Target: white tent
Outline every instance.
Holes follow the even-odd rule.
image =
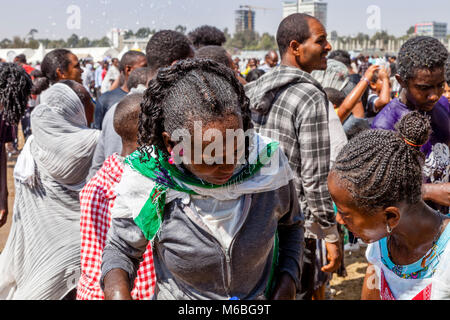
[[[28,61],[29,63],[33,63],[34,64],[38,62],[42,62],[46,54],[46,50],[43,45],[44,44],[40,43],[39,48],[35,51],[33,55]]]
[[[130,50],[128,46],[129,45],[126,45],[119,54],[118,57],[119,61],[123,56],[124,54]]]

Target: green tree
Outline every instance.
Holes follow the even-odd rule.
[[[135,36],[138,38],[147,38],[152,34],[152,30],[150,28],[146,27],[145,28],[141,28],[136,31]]]
[[[179,32],[183,34],[185,34],[187,29],[186,27],[181,25],[177,25],[175,28],[175,31]]]
[[[259,39],[258,48],[260,50],[274,50],[277,48],[277,44],[274,36],[271,35],[267,33],[264,33],[261,37],[260,41]]]
[[[67,44],[69,48],[74,48],[78,47],[79,42],[80,40],[78,36],[79,35],[73,34],[67,39]]]
[[[415,33],[415,26],[411,26],[406,32],[406,35],[411,35]]]

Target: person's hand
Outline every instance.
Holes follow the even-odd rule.
[[[424,184],[422,188],[422,195],[424,200],[426,200],[434,202],[437,204],[445,206],[450,206],[450,183],[438,183],[436,184]]]
[[[342,257],[342,253],[339,241],[338,241],[334,243],[326,243],[327,256],[328,264],[320,269],[324,272],[334,273],[333,272],[337,271],[341,264]]]
[[[388,71],[384,68],[380,68],[379,71],[378,75],[380,79],[384,81],[384,80],[388,80],[389,78]]]
[[[369,67],[365,73],[364,76],[366,78],[370,81],[371,81],[376,70],[380,69],[380,66],[378,65],[373,65]]]
[[[5,209],[0,209],[0,228],[4,226],[6,224],[8,215],[8,210],[7,208]]]
[[[283,272],[280,276],[278,280],[274,291],[272,295],[271,300],[295,300],[296,292],[296,288],[295,283],[291,276],[287,273]]]

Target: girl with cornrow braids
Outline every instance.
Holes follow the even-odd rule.
[[[118,195],[112,213],[112,225],[103,254],[101,285],[107,299],[129,299],[139,263],[149,241],[153,249],[156,279],[155,299],[294,299],[299,286],[303,249],[303,216],[299,208],[291,170],[283,152],[279,152],[278,143],[252,133],[248,99],[232,70],[211,60],[182,60],[170,67],[159,70],[157,77],[151,81],[143,99],[138,138],[141,147],[127,158],[122,179],[116,189]],[[239,139],[233,134],[245,131],[248,139]]]
[[[7,161],[5,143],[14,141],[14,127],[19,121],[25,112],[27,104],[33,85],[31,79],[23,68],[13,63],[0,63],[0,228],[7,222],[8,207],[7,172]]]
[[[428,141],[431,130],[429,118],[415,111],[404,116],[396,126],[397,132],[385,130],[368,130],[355,137],[341,151],[328,177],[329,191],[338,209],[337,221],[345,226],[356,236],[369,244],[366,254],[369,264],[363,286],[362,299],[387,300],[411,300],[450,299],[450,235],[449,218],[427,205],[422,198],[422,167],[426,156],[420,151],[420,147]]]

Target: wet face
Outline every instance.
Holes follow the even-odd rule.
[[[63,72],[57,71],[58,74],[60,79],[58,80],[73,80],[81,84],[82,82],[81,74],[83,73],[80,63],[76,55],[72,54],[68,54],[68,58],[70,62],[66,71]]]
[[[233,144],[227,148],[226,138],[227,136],[227,130],[237,130],[243,128],[242,119],[236,115],[229,115],[218,121],[214,121],[206,125],[202,126],[202,137],[199,141],[195,140],[197,135],[190,133],[193,138],[191,142],[191,157],[190,161],[184,161],[183,166],[198,178],[210,183],[218,185],[222,185],[229,181],[232,176],[237,165],[237,161],[240,156],[243,149],[242,145],[238,146],[237,139],[232,139]],[[195,158],[195,150],[196,144],[201,147],[201,161],[197,162]],[[209,139],[207,139],[205,133],[211,129],[217,132]],[[228,153],[233,153],[233,163],[227,163]],[[166,146],[170,146],[168,133],[163,134],[165,140]],[[174,149],[170,147],[166,149],[170,154]],[[220,146],[222,148],[212,148],[213,145]]]
[[[446,82],[445,84],[444,92],[443,96],[444,95],[448,100],[450,104],[450,87]]]
[[[302,70],[309,73],[315,70],[325,70],[327,67],[327,59],[326,57],[332,48],[327,39],[327,33],[324,27],[320,22],[315,19],[310,19],[308,23],[311,35],[304,43],[298,45],[298,50],[296,50],[296,61]]]
[[[333,172],[331,172],[328,178],[328,186],[331,196],[337,207],[338,211],[336,218],[336,221],[342,225],[345,225],[354,235],[366,243],[373,243],[387,236],[387,218],[384,209],[375,209],[371,212],[367,212],[363,209],[356,207],[354,203],[353,198],[350,192],[340,184],[339,177]]]
[[[400,77],[396,77],[402,87],[406,89],[406,98],[409,104],[415,107],[416,110],[430,112],[442,96],[444,92],[445,82],[444,68],[437,68],[433,70],[425,69],[417,70],[414,77],[405,82]]]

